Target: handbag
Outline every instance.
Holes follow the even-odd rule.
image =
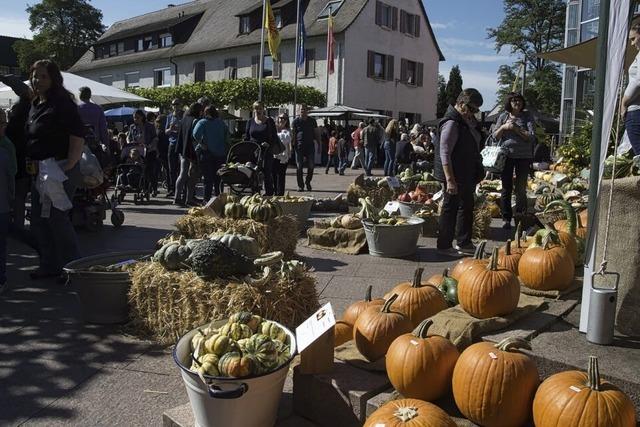
[[[481,152],[482,160],[482,164],[485,170],[491,173],[501,173],[504,168],[507,156],[506,152],[495,139],[491,134],[485,142],[485,147]]]

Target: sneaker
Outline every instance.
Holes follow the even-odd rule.
[[[437,249],[436,251],[439,255],[452,258],[459,258],[460,254],[456,249],[452,248],[448,248],[446,249]]]
[[[312,188],[310,183],[307,183],[306,186],[307,191],[312,191]]]
[[[459,254],[466,255],[473,255],[475,252],[476,248],[474,244],[469,243],[469,244],[461,246],[459,245],[455,245],[455,250],[457,250]]]
[[[502,224],[502,229],[508,230],[512,229],[511,222],[509,221],[505,221],[503,225]]]
[[[1,295],[9,290],[9,286],[8,282],[3,282],[5,283],[0,284],[0,295]]]
[[[305,191],[303,187],[298,187],[298,191],[301,192]]]

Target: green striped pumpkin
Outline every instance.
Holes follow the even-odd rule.
[[[205,341],[204,346],[207,353],[212,353],[221,356],[229,352],[237,350],[237,343],[232,339],[228,336],[224,334],[215,334],[210,337]]]
[[[248,325],[254,333],[257,332],[263,320],[261,317],[245,311],[246,312],[238,312],[229,317],[229,323],[239,323]]]
[[[264,321],[261,326],[261,333],[268,336],[272,339],[277,340],[285,344],[289,344],[289,337],[287,333],[279,326],[275,323],[271,321]]]
[[[251,375],[255,368],[255,359],[251,356],[242,354],[238,352],[230,352],[221,357],[218,364],[218,370],[222,376],[241,378]]]
[[[258,374],[264,373],[273,368],[277,362],[278,354],[278,348],[275,342],[268,336],[261,334],[257,334],[247,339],[243,346],[243,354],[252,356],[257,361],[255,373]]]
[[[219,334],[227,336],[236,341],[244,338],[248,338],[253,335],[253,331],[248,325],[241,323],[233,322],[235,323],[228,323],[220,329]]]

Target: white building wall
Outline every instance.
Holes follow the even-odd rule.
[[[379,110],[390,110],[396,118],[400,111],[421,114],[423,121],[436,118],[437,90],[437,80],[439,64],[439,54],[430,34],[419,3],[413,0],[384,0],[385,3],[398,8],[398,30],[400,9],[421,17],[420,37],[416,38],[397,31],[391,31],[376,25],[375,16],[376,1],[369,1],[355,21],[346,31],[344,104]],[[400,82],[375,80],[367,77],[367,53],[370,50],[394,56],[394,79],[400,79],[401,58],[424,63],[423,87],[410,86]]]

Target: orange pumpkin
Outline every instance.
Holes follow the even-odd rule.
[[[534,422],[537,427],[567,426],[578,427],[632,427],[636,426],[634,406],[630,398],[614,385],[599,378],[598,359],[594,356],[590,356],[588,372],[574,371],[562,372],[551,376],[540,385],[533,401],[533,414]]]
[[[472,316],[482,319],[510,314],[517,306],[520,295],[520,286],[516,275],[510,271],[498,268],[498,248],[494,248],[490,262],[488,266],[476,264],[464,273],[458,282],[458,299],[462,308]]]
[[[578,245],[576,240],[576,236],[572,236],[569,232],[562,231],[558,231],[553,224],[547,224],[544,230],[537,231],[543,235],[543,236],[551,232],[555,233],[554,237],[555,241],[560,243],[569,253],[574,261],[574,266],[578,261]]]
[[[482,241],[476,248],[475,252],[473,256],[464,258],[457,262],[453,268],[450,273],[450,277],[459,280],[463,273],[469,269],[472,266],[476,264],[486,265],[488,261],[484,257],[485,254],[484,251],[486,245],[486,241]]]
[[[552,246],[552,235],[549,235],[542,240],[542,246],[530,247],[522,256],[519,263],[518,271],[520,279],[524,285],[530,288],[543,291],[554,290],[563,290],[568,288],[572,283],[574,278],[575,270],[573,258],[566,248],[559,246]],[[541,237],[539,234],[536,240],[540,241]]]
[[[343,321],[337,321],[334,327],[335,341],[333,346],[337,347],[353,339],[353,326]]]
[[[358,301],[350,305],[344,312],[342,318],[343,321],[351,325],[354,325],[358,317],[364,310],[370,306],[375,305],[380,305],[384,304],[385,299],[378,298],[372,301],[372,287],[373,286],[369,285],[366,291],[364,300]]]
[[[416,399],[401,399],[388,402],[372,413],[366,421],[363,427],[456,427],[456,423],[449,417],[449,415],[437,406],[431,403]]]
[[[422,283],[422,278],[423,268],[416,268],[412,282],[403,282],[396,285],[384,298],[388,298],[395,293],[398,297],[395,303],[395,308],[406,315],[411,322],[414,328],[423,320],[449,307],[441,291],[434,286],[426,282]]]
[[[438,399],[449,391],[454,367],[459,356],[459,350],[447,339],[438,335],[428,335],[428,329],[434,323],[428,319],[422,322],[414,332],[402,335],[395,339],[388,349],[386,357],[386,366],[387,374],[391,383],[400,394],[405,397],[431,401]]]
[[[532,358],[516,350],[520,348],[531,348],[526,341],[516,338],[507,338],[496,345],[486,342],[476,343],[467,348],[460,356],[453,373],[452,386],[454,399],[462,414],[474,423],[487,427],[511,427],[523,425],[529,418],[531,406],[539,381],[539,373]]]
[[[524,250],[521,252],[516,252],[512,250],[511,240],[508,240],[505,245],[505,246],[499,249],[498,258],[498,267],[511,271],[512,273],[517,274],[518,270],[518,264]]]
[[[395,294],[385,302],[382,308],[375,306],[370,307],[360,314],[354,326],[354,338],[356,346],[362,355],[372,362],[384,357],[391,343],[399,336],[412,330],[412,326],[410,321],[403,313],[391,310],[391,306],[396,300],[399,297]]]
[[[587,227],[588,223],[588,209],[581,210],[578,214],[579,219],[584,226]]]
[[[445,268],[442,274],[440,274],[432,275],[427,281],[427,283],[437,287],[441,285],[442,281],[445,277],[450,277],[449,270],[449,268]]]

